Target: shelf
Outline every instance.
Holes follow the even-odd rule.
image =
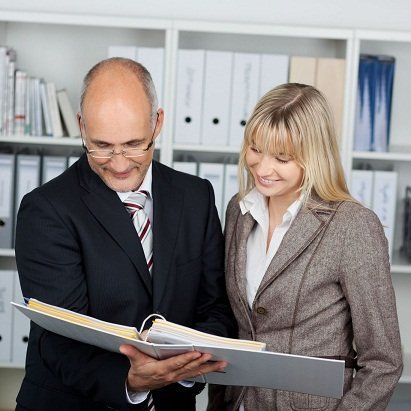
[[[18,369],[22,369],[22,371],[25,367],[25,365],[23,364],[16,364],[12,362],[0,362],[0,368],[5,368]]]
[[[398,251],[395,251],[392,259],[391,270],[392,273],[396,273],[411,274],[411,262],[409,261],[404,257],[399,254]]]
[[[411,353],[404,353],[403,358],[404,367],[403,370],[402,375],[400,379],[400,383],[404,383],[411,384]]]
[[[371,152],[363,151],[365,152],[357,151],[353,152],[352,159],[368,159],[373,160],[394,161],[398,161],[411,162],[411,152],[406,152],[410,150],[409,148],[402,152],[397,151],[385,152]]]
[[[222,153],[235,154],[239,154],[241,147],[217,146],[192,145],[186,144],[180,144],[176,143],[173,147],[174,151],[200,152]]]
[[[62,138],[42,136],[43,137],[31,136],[6,136],[4,137],[0,137],[0,143],[26,144],[41,145],[49,145],[70,146],[81,147],[81,138],[76,138],[62,137]]]
[[[13,249],[1,249],[0,247],[0,257],[15,257],[15,250]]]

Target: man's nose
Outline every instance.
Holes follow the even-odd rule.
[[[121,149],[117,151],[115,151],[115,153],[111,159],[111,163],[113,168],[117,171],[123,171],[127,168],[129,163],[129,159],[125,157],[122,153]]]

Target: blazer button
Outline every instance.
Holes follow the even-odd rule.
[[[258,307],[256,311],[257,311],[258,314],[265,315],[267,314],[267,310],[263,307]]]

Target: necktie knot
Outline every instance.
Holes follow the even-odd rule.
[[[144,206],[148,196],[148,192],[144,190],[140,191],[136,191],[131,193],[124,202],[124,204],[126,208],[131,215],[132,216],[139,210],[145,209],[144,208]]]

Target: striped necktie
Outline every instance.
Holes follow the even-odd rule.
[[[143,190],[134,192],[123,202],[130,215],[141,242],[147,264],[150,274],[152,273],[153,261],[153,237],[150,220],[144,210],[144,206],[149,193]]]
[[[150,221],[148,216],[143,209],[149,193],[143,190],[134,192],[123,202],[132,219],[135,228],[140,239],[150,274],[152,274],[153,260],[153,239]],[[153,397],[150,392],[148,399],[146,411],[155,411]]]

